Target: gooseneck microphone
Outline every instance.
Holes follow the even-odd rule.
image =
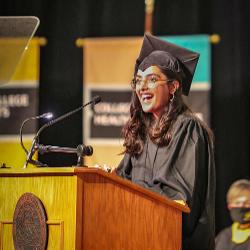
[[[38,131],[35,137],[36,138],[38,138],[41,132],[48,127],[49,127],[60,121],[65,119],[76,113],[85,107],[91,104],[94,105],[100,102],[101,101],[101,97],[99,96],[95,96],[91,101],[81,106],[76,109],[69,112],[43,125]]]
[[[26,161],[23,167],[24,168],[26,168],[28,164],[29,162],[30,164],[33,155],[34,155],[36,148],[36,144],[40,134],[41,134],[42,131],[51,126],[71,116],[84,108],[89,105],[95,105],[101,101],[101,97],[99,96],[95,96],[92,100],[85,104],[55,119],[50,121],[42,126],[38,131],[34,137],[32,143],[31,147],[27,155]]]
[[[53,114],[49,112],[47,113],[45,113],[41,115],[30,117],[24,120],[20,128],[20,133],[19,131],[20,139],[20,143],[22,147],[26,154],[26,155],[28,154],[28,150],[25,147],[23,143],[22,134],[24,133],[22,132],[25,124],[29,121],[32,120],[43,119],[43,118],[47,119],[51,119],[53,116]]]

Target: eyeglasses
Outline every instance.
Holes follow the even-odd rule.
[[[148,88],[152,89],[156,87],[160,82],[164,82],[166,83],[171,82],[174,80],[172,79],[161,79],[155,75],[151,75],[146,77],[144,78],[146,79],[136,78],[132,79],[131,84],[132,89],[134,89],[134,90],[142,88],[143,85],[146,84]]]

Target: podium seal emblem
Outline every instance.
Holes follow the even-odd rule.
[[[46,249],[48,233],[46,222],[47,219],[46,212],[42,203],[34,194],[30,193],[24,193],[19,199],[16,206],[14,213],[13,222],[13,232],[12,230],[13,236],[14,246],[16,250],[27,249],[33,249],[42,250]]]

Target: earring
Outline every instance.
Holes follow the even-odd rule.
[[[175,94],[174,92],[169,100],[170,103],[171,101],[171,104],[174,100],[175,96],[173,95]]]

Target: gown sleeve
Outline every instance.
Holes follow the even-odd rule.
[[[118,175],[126,179],[131,180],[131,174],[132,166],[131,159],[130,155],[126,153],[121,161],[115,171],[117,175]]]
[[[224,229],[216,236],[215,241],[215,250],[226,250],[231,249],[233,248],[232,239],[232,230],[231,226]]]

